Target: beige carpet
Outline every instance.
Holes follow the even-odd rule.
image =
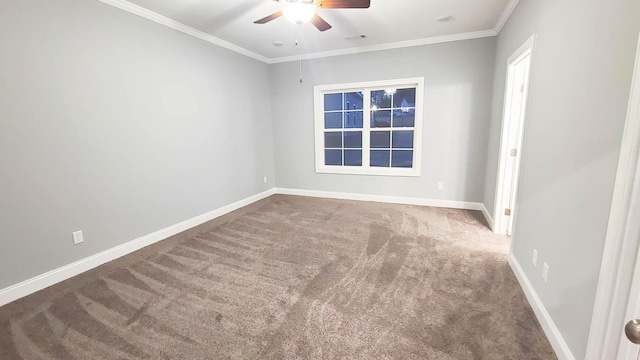
[[[480,213],[461,210],[285,196],[272,197],[0,308],[0,359],[432,359],[556,359],[507,262],[507,238],[493,235],[480,220]]]

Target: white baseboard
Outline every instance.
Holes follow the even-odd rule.
[[[557,356],[559,360],[575,360],[575,358],[554,322],[526,276],[518,261],[513,254],[509,254],[509,264],[525,294],[525,295],[537,318],[540,323],[542,328]]]
[[[376,195],[282,188],[273,188],[268,190],[168,227],[143,236],[99,253],[77,261],[0,290],[0,306],[4,305],[23,297],[116,259],[206,222],[277,193],[281,194],[340,199],[366,201],[440,207],[482,211],[486,218],[487,213],[483,203],[473,202]]]
[[[493,230],[494,226],[493,219],[490,213],[486,207],[484,203],[482,203],[481,210],[483,214],[485,219],[489,225],[490,229]]]
[[[472,202],[448,200],[432,199],[409,197],[390,196],[353,193],[337,192],[297,189],[284,188],[275,188],[276,194],[294,195],[325,198],[366,201],[401,204],[451,208],[471,210],[482,210],[484,204],[477,202]]]
[[[216,218],[265,198],[274,194],[276,189],[272,188],[268,190],[187,220],[143,236],[115,247],[53,270],[0,290],[0,306],[4,305],[23,297],[65,280],[103,264],[133,252]]]

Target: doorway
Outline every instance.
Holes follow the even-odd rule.
[[[516,200],[522,153],[523,137],[526,113],[531,66],[535,39],[535,35],[532,36],[508,58],[507,69],[501,139],[496,196],[493,218],[494,222],[493,231],[498,234],[511,235],[515,214]]]

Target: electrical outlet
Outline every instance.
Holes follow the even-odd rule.
[[[437,183],[437,190],[443,190],[443,183]]]
[[[533,262],[534,267],[537,266],[538,252],[535,248],[533,251],[532,264]]]
[[[548,278],[549,266],[547,263],[544,263],[543,268],[542,276],[544,281],[547,282]]]
[[[264,176],[263,181],[263,183],[267,183],[267,176]]]
[[[82,231],[80,230],[81,231],[76,231],[72,233],[74,245],[75,243],[76,245],[81,243],[84,242],[83,235]]]

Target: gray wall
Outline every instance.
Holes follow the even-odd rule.
[[[96,1],[68,0],[3,0],[0,13],[0,180],[0,289],[273,187],[273,146],[268,65],[218,47]],[[85,243],[73,246],[71,231],[84,230]],[[269,184],[263,184],[262,176],[268,176]]]
[[[526,120],[521,176],[514,234],[514,253],[544,305],[577,359],[584,358],[602,254],[617,162],[626,112],[640,21],[640,1],[588,1],[522,0],[498,37],[489,147],[486,175],[485,202],[488,209],[493,210],[507,58],[533,33],[537,34],[533,63],[528,112]],[[550,265],[548,284],[543,282],[541,275],[544,261]],[[533,248],[539,250],[538,267],[533,267],[531,260]]]
[[[483,202],[493,208],[506,58],[533,33],[538,34],[533,66],[520,191],[514,239],[514,253],[577,359],[584,356],[626,107],[637,35],[640,27],[640,3],[636,1],[582,1],[522,0],[499,37],[303,61],[304,84],[298,84],[298,63],[287,63],[268,66],[95,1],[67,0],[3,0],[0,17],[0,205],[0,289],[275,186],[281,187]],[[315,174],[313,160],[313,85],[425,76],[425,110],[422,176],[417,178]],[[71,231],[83,229],[86,243],[73,246]],[[541,281],[541,262],[551,265],[549,283]],[[533,247],[540,251],[539,266],[534,269],[529,261]],[[444,191],[436,191],[437,181],[445,183]]]
[[[495,37],[440,44],[303,61],[303,84],[298,81],[298,62],[292,62],[272,65],[271,69],[276,169],[278,187],[313,190],[331,191],[479,202],[483,200],[486,154],[491,103],[495,49]],[[316,174],[314,160],[313,86],[318,85],[403,78],[424,76],[425,88],[421,178]],[[437,182],[444,182],[444,191],[437,191]]]

